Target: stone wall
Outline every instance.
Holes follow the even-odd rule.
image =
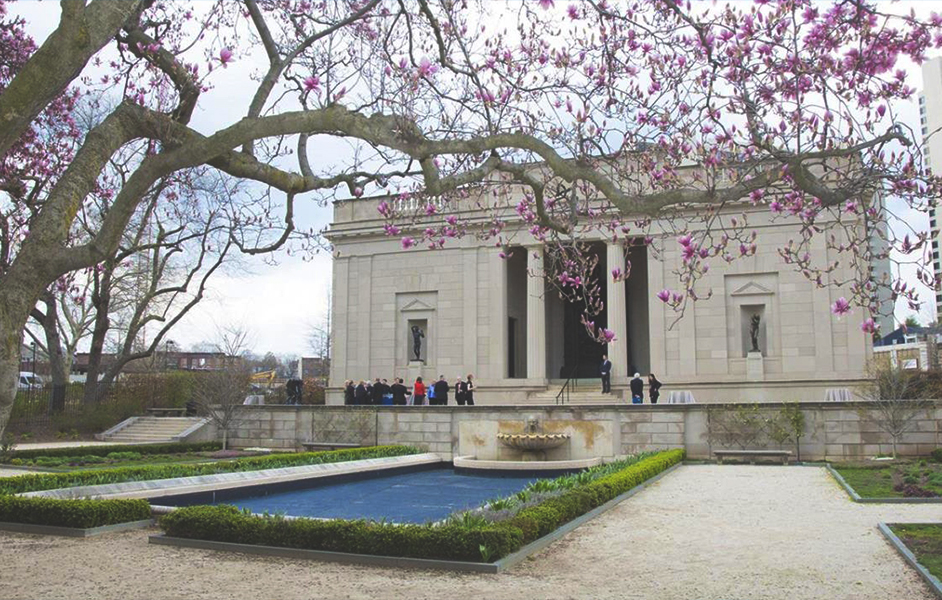
[[[794,443],[776,444],[765,430],[734,432],[719,429],[740,408],[746,416],[755,406],[750,404],[718,405],[648,405],[548,406],[400,407],[246,406],[242,422],[229,434],[232,447],[258,446],[285,449],[299,449],[301,442],[414,445],[451,459],[455,456],[473,456],[485,460],[521,458],[518,453],[497,443],[497,433],[522,433],[529,418],[534,416],[545,433],[569,433],[570,441],[565,445],[547,452],[547,460],[618,456],[646,450],[685,448],[690,459],[709,459],[713,450],[723,448],[782,448],[794,451]],[[802,460],[845,460],[890,453],[892,439],[862,412],[874,405],[857,401],[852,403],[801,403],[807,426],[801,444]],[[913,430],[906,434],[897,451],[904,455],[924,455],[942,445],[942,402],[937,402],[916,420]],[[763,404],[756,415],[756,424],[776,415],[782,404]]]

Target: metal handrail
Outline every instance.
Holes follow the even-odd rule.
[[[578,366],[571,370],[570,375],[565,382],[556,396],[555,400],[557,405],[570,402],[570,394],[572,386],[572,382],[578,370]],[[565,396],[564,400],[561,399]]]

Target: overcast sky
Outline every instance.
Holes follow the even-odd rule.
[[[217,327],[243,323],[252,333],[255,352],[261,354],[268,351],[289,355],[310,355],[307,340],[307,326],[321,322],[326,318],[327,300],[331,276],[331,258],[323,253],[313,256],[291,256],[281,253],[275,258],[277,265],[258,258],[245,257],[238,267],[215,275],[211,280],[206,300],[196,307],[168,336],[183,348],[214,339]],[[207,133],[236,121],[246,113],[250,98],[244,91],[250,84],[248,74],[268,66],[264,55],[259,49],[252,54],[239,54],[229,68],[213,77],[214,88],[202,95],[190,126]],[[40,45],[57,24],[60,12],[59,3],[28,1],[8,5],[10,12],[27,18],[29,32]],[[313,228],[320,229],[331,221],[330,207],[321,207],[311,200],[303,200],[297,208],[296,220],[299,229]],[[927,16],[934,9],[939,10],[938,2],[905,2],[893,5],[892,12],[908,12],[911,8],[920,16]],[[895,107],[902,118],[915,132],[920,131],[915,95],[912,101]],[[922,89],[921,68],[907,61],[899,65],[909,73],[909,84],[916,89]],[[933,320],[935,310],[931,292],[921,294],[925,302],[918,319],[925,323]],[[908,217],[912,226],[920,230],[928,230],[928,215],[914,212]],[[899,306],[896,315],[902,319],[911,311]],[[331,153],[314,146],[313,151],[323,156]]]

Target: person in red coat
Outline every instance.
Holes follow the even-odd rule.
[[[426,388],[423,382],[421,377],[417,377],[413,387],[414,405],[424,405],[425,403]]]

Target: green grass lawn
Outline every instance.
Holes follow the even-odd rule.
[[[937,578],[942,579],[942,524],[924,524],[902,525],[896,524],[889,527],[898,536],[916,557],[919,563]]]
[[[930,494],[919,494],[918,489],[942,497],[942,464],[924,460],[905,460],[872,465],[859,465],[833,464],[832,466],[862,498],[892,498],[909,497]]]

